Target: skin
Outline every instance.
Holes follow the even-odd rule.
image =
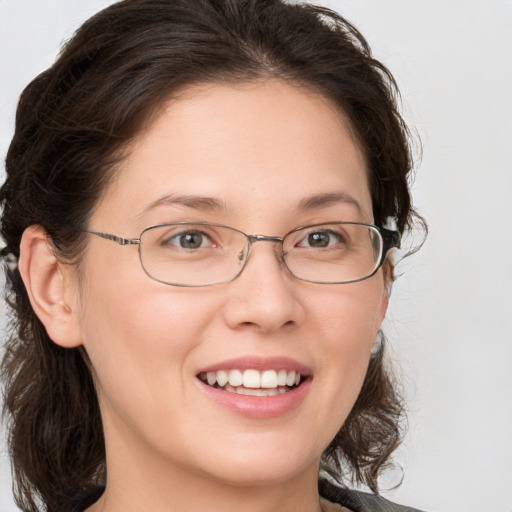
[[[34,307],[55,342],[66,347],[84,346],[91,360],[103,418],[107,451],[108,482],[104,497],[87,512],[168,511],[320,511],[317,483],[320,456],[345,420],[361,388],[376,335],[387,309],[387,287],[382,270],[367,280],[347,285],[321,285],[299,281],[280,265],[273,243],[256,243],[244,272],[234,282],[210,287],[184,288],[165,285],[149,278],[141,268],[136,247],[119,245],[91,236],[80,264],[81,281],[73,267],[58,263],[40,227],[30,227],[23,237],[20,267]],[[229,225],[251,234],[281,235],[299,225],[337,220],[373,222],[365,160],[341,113],[327,99],[276,80],[234,86],[219,84],[190,88],[166,106],[131,146],[129,154],[91,216],[89,228],[134,239],[149,224],[178,221],[209,221]],[[311,386],[300,406],[285,414],[267,419],[247,418],[216,403],[204,393],[196,376],[200,369],[231,358],[255,356],[290,357],[311,369]],[[153,204],[171,193],[215,198],[224,207],[212,210],[200,204]],[[312,195],[342,193],[354,199],[323,203],[304,211],[298,204]]]

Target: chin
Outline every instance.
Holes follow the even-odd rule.
[[[217,480],[234,487],[261,487],[279,485],[289,481],[292,481],[307,473],[311,473],[318,474],[318,464],[311,465],[311,467],[294,466],[289,463],[277,464],[270,458],[264,464],[254,465],[245,464],[241,463],[221,473],[217,473]]]
[[[216,456],[209,460],[215,460],[215,465],[209,464],[209,468],[203,467],[205,472],[210,474],[215,479],[228,485],[242,487],[257,487],[281,484],[299,478],[305,474],[312,475],[315,480],[318,474],[321,454],[305,456],[303,445],[297,444],[292,451],[285,443],[281,443],[281,449],[271,447],[263,448],[259,442],[253,445],[258,445],[256,449],[244,450],[233,447],[222,458],[222,462],[216,460]]]

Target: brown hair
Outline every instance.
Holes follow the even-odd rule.
[[[16,265],[22,233],[30,224],[43,226],[60,256],[78,262],[89,214],[112,175],[124,147],[137,135],[156,107],[183,86],[213,81],[228,82],[274,77],[314,90],[335,102],[347,116],[365,154],[368,165],[375,223],[381,226],[389,215],[395,218],[401,232],[411,226],[412,212],[407,178],[412,168],[409,133],[397,109],[397,90],[391,73],[373,57],[364,37],[342,17],[327,9],[304,4],[290,4],[280,0],[123,0],[90,18],[66,45],[55,64],[32,81],[20,97],[15,132],[6,160],[7,179],[0,192],[3,213],[1,231],[11,263],[7,266],[8,300],[12,308],[10,328],[2,366],[10,450],[18,505],[25,511],[54,510],[67,498],[86,488],[103,483],[106,475],[103,431],[94,385],[81,349],[63,349],[52,342],[32,309]],[[402,404],[383,361],[384,343],[371,362],[363,387],[353,410],[324,455],[323,464],[341,480],[351,478],[378,491],[377,476],[400,441]]]

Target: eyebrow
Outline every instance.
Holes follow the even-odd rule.
[[[222,211],[226,209],[224,203],[214,198],[201,196],[168,194],[154,201],[144,208],[138,216],[141,216],[161,206],[185,206],[193,209],[205,211]]]
[[[219,211],[226,211],[226,204],[218,199],[204,196],[186,195],[177,195],[172,193],[159,198],[151,203],[142,210],[138,216],[141,216],[161,206],[183,206],[201,211],[208,211],[212,212]],[[319,209],[342,203],[352,205],[361,216],[365,214],[359,202],[349,194],[341,192],[339,193],[332,193],[318,194],[301,200],[298,205],[298,210],[306,211]]]
[[[363,209],[359,202],[349,194],[342,192],[338,193],[332,193],[320,194],[305,198],[299,202],[299,210],[313,210],[328,207],[336,204],[343,203],[353,206],[360,215],[364,215]]]

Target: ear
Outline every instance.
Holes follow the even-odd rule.
[[[394,266],[392,262],[387,258],[382,267],[382,272],[384,284],[383,295],[381,300],[380,307],[378,313],[378,323],[377,327],[379,330],[384,319],[388,308],[389,302],[389,298],[391,293],[391,289],[394,277]]]
[[[81,346],[81,335],[78,320],[78,301],[71,299],[77,296],[73,268],[58,261],[46,231],[40,226],[33,225],[27,228],[23,234],[20,246],[20,257],[18,267],[29,297],[33,310],[45,327],[50,338],[57,344],[66,348]],[[63,269],[64,265],[69,268]]]

